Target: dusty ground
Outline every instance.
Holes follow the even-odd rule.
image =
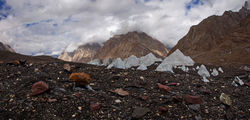
[[[136,71],[132,69],[125,70],[117,69],[105,69],[105,67],[100,67],[77,63],[69,63],[71,67],[71,72],[68,72],[63,69],[65,62],[59,61],[36,62],[28,61],[26,64],[17,66],[6,64],[6,59],[3,59],[4,63],[0,63],[0,119],[45,119],[68,119],[112,119],[116,120],[121,119],[134,119],[131,114],[139,114],[134,112],[134,108],[142,107],[150,111],[143,115],[138,119],[155,119],[159,120],[164,119],[230,119],[234,120],[238,119],[249,120],[250,116],[250,93],[249,86],[244,85],[234,88],[231,84],[236,75],[244,75],[249,74],[247,71],[229,66],[223,68],[224,72],[218,76],[210,78],[211,82],[207,83],[203,82],[197,72],[191,71],[187,73],[180,70],[175,70],[175,74],[164,72],[154,72],[156,66],[152,66],[146,71]],[[72,90],[73,83],[69,80],[69,75],[73,72],[84,72],[90,74],[92,79],[91,85],[95,92],[82,89]],[[38,81],[43,81],[47,83],[50,88],[47,92],[34,96],[31,95],[31,85]],[[196,110],[191,109],[192,105],[185,102],[183,98],[185,94],[196,96],[200,96],[203,102]],[[166,85],[173,82],[180,83],[180,86],[169,86],[172,90],[168,92],[160,90],[157,86],[157,82]],[[221,93],[225,93],[229,95],[232,101],[232,106],[228,106],[221,103],[219,99]],[[110,91],[119,88],[129,92],[129,96],[120,96]],[[91,111],[89,105],[93,103],[100,103],[100,109]],[[163,107],[169,109],[166,111],[159,111],[159,107]],[[243,78],[243,82],[250,82],[249,78]],[[114,101],[120,99],[120,104]],[[212,68],[216,66],[208,66],[208,68]]]

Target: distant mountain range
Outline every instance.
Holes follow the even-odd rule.
[[[250,12],[247,8],[248,3],[246,2],[245,6],[240,9],[239,12],[226,11],[222,16],[211,16],[205,19],[197,25],[191,27],[188,33],[171,49],[170,53],[174,52],[177,49],[181,50],[184,54],[189,56],[194,59],[197,63],[212,64],[234,64],[232,63],[241,64],[249,64],[250,62]]]
[[[102,47],[101,46],[99,43],[88,43],[83,45],[82,45],[77,48],[77,49],[72,52],[70,52],[64,51],[58,58],[62,60],[67,61],[77,62],[86,63],[92,60],[94,57],[98,49]]]

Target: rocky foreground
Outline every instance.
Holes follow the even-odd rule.
[[[215,77],[207,78],[211,81],[206,83],[201,80],[202,78],[190,67],[190,72],[184,72],[178,69],[174,69],[175,73],[161,72],[155,72],[156,65],[152,65],[145,71],[135,70],[132,68],[126,70],[120,69],[106,69],[106,67],[101,67],[77,63],[68,63],[60,61],[37,62],[28,61],[15,64],[4,61],[0,63],[0,119],[68,119],[127,119],[194,119],[198,120],[207,119],[250,119],[250,92],[249,88],[250,78],[248,69],[244,69],[243,67],[229,66],[222,67],[224,72]],[[91,78],[91,83],[89,84],[95,91],[88,90],[81,86],[77,86],[73,90],[73,84],[69,78],[70,74],[76,72],[83,72],[89,74]],[[42,81],[48,85],[48,90],[39,94],[32,94],[32,85],[38,81]],[[236,87],[231,84],[238,75],[242,81],[245,83]],[[216,66],[207,66],[209,70]]]

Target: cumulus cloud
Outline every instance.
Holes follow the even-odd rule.
[[[190,26],[197,24],[205,18],[211,15],[221,15],[226,10],[236,11],[240,9],[246,0],[162,0],[41,0],[7,0],[4,5],[9,7],[11,9],[1,9],[1,11],[8,14],[5,19],[0,20],[0,41],[11,45],[17,52],[30,55],[43,54],[57,54],[66,49],[71,52],[73,50],[79,45],[90,42],[103,42],[111,37],[115,34],[121,34],[130,31],[143,31],[167,45],[172,46],[189,31]]]

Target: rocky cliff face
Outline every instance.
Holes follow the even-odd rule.
[[[5,51],[15,52],[14,49],[13,49],[8,45],[4,44],[0,42],[0,50]]]
[[[99,43],[90,43],[92,44],[87,44],[80,46],[76,50],[72,52],[68,52],[64,51],[58,58],[62,60],[67,61],[77,62],[86,63],[92,60],[97,51],[101,46]]]
[[[164,45],[159,41],[149,36],[145,33],[133,32],[129,32],[129,33],[121,35],[116,35],[105,42],[103,47],[98,50],[97,53],[94,58],[104,60],[108,58],[121,58],[123,59],[128,57],[132,55],[134,55],[137,57],[141,57],[146,55],[149,53],[153,53],[155,56],[160,57],[162,58],[167,56],[168,52],[168,51]]]
[[[250,47],[248,49],[250,40],[249,35],[249,19],[250,11],[244,6],[239,12],[235,12],[227,11],[221,16],[212,16],[205,19],[197,25],[191,27],[187,35],[182,38],[177,44],[170,52],[171,53],[177,49],[180,49],[184,54],[192,57],[195,61],[199,63],[210,64],[224,64],[239,63],[244,64],[248,61],[249,64]]]

